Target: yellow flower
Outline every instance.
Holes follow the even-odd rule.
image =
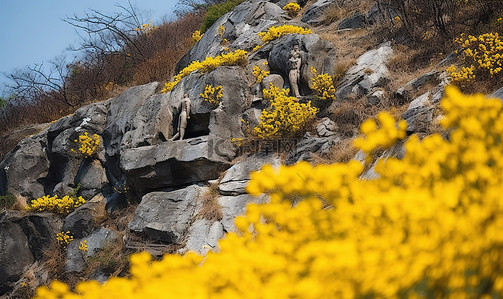
[[[283,8],[288,14],[290,17],[294,17],[297,16],[297,15],[301,8],[300,8],[299,4],[298,4],[294,2],[289,2],[291,3],[286,4]]]

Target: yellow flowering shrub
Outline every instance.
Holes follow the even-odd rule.
[[[78,207],[85,203],[85,199],[80,196],[77,199],[72,196],[65,196],[59,199],[57,195],[53,196],[46,195],[35,200],[32,200],[26,208],[27,211],[34,212],[50,212],[64,215],[68,214]]]
[[[264,98],[269,100],[270,104],[268,108],[263,110],[260,119],[259,125],[253,129],[252,133],[256,136],[263,139],[275,139],[283,137],[292,137],[303,131],[306,127],[316,116],[317,108],[311,106],[310,102],[305,104],[301,103],[294,97],[288,97],[289,90],[280,89],[271,83],[270,89],[264,89]]]
[[[503,42],[500,38],[498,33],[486,33],[478,36],[474,36],[470,35],[466,36],[463,34],[455,40],[463,49],[461,58],[462,62],[466,66],[459,69],[452,64],[447,70],[450,74],[453,83],[472,81],[477,78],[481,79],[486,78],[492,78],[503,70],[502,66],[503,60]]]
[[[266,43],[285,35],[296,33],[299,34],[310,34],[313,32],[309,29],[307,29],[302,27],[291,25],[283,25],[281,26],[273,26],[268,29],[268,31],[264,32],[259,32],[258,35],[261,38],[262,42]]]
[[[314,76],[311,80],[312,85],[311,89],[315,91],[317,97],[323,100],[336,100],[335,93],[335,89],[332,77],[328,74],[322,74],[318,75],[317,70],[313,67],[311,67],[311,71]]]
[[[291,18],[296,17],[300,10],[300,5],[294,2],[291,2],[287,4],[283,7],[283,11],[284,9]]]
[[[83,133],[85,134],[79,135],[78,140],[73,141],[79,144],[79,152],[83,154],[85,158],[88,158],[93,156],[96,152],[100,144],[100,139],[99,135],[95,134],[94,133],[91,137],[87,132]],[[73,148],[72,151],[74,151]]]
[[[261,83],[264,78],[270,74],[270,71],[267,71],[262,69],[258,66],[254,66],[253,68],[253,72],[252,73],[256,79],[256,83]]]
[[[178,73],[178,74],[174,76],[172,82],[166,83],[164,87],[161,92],[165,93],[172,90],[176,84],[178,84],[183,78],[187,76],[191,73],[195,71],[199,71],[203,73],[211,71],[215,69],[220,66],[228,66],[239,65],[244,66],[247,62],[247,52],[243,50],[238,50],[231,52],[219,55],[215,57],[207,57],[201,63],[197,60],[193,62]]]
[[[70,231],[66,231],[68,232],[61,232],[56,234],[56,239],[59,245],[63,247],[67,247],[68,244],[73,240],[73,236],[70,233]]]
[[[211,104],[219,104],[221,101],[223,97],[223,93],[222,86],[219,86],[213,87],[210,85],[206,85],[205,88],[204,93],[199,94],[207,102]]]
[[[201,39],[204,34],[200,34],[202,33],[198,30],[197,29],[194,33],[193,31],[192,38],[193,40],[197,42]]]
[[[72,294],[67,285],[56,281],[38,289],[36,298],[157,298],[499,298],[503,291],[503,273],[501,263],[503,259],[503,206],[501,198],[503,191],[503,103],[496,99],[487,99],[482,95],[466,96],[449,87],[441,104],[445,115],[442,124],[449,134],[448,140],[436,134],[420,139],[414,135],[405,143],[406,150],[403,159],[389,158],[378,163],[376,170],[381,177],[371,180],[359,180],[364,166],[358,161],[313,166],[306,162],[287,167],[264,166],[261,171],[252,173],[248,191],[255,196],[265,192],[271,196],[269,204],[249,204],[245,216],[237,218],[235,222],[241,233],[230,233],[219,242],[220,253],[210,252],[205,258],[191,252],[185,255],[167,255],[155,262],[147,252],[131,256],[131,277],[113,278],[104,284],[93,281],[79,283]]]

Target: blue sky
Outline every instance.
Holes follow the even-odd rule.
[[[119,11],[115,4],[128,6],[128,0],[5,0],[0,0],[0,27],[3,31],[0,35],[0,92],[3,84],[6,80],[1,73],[9,73],[19,68],[36,63],[46,62],[63,53],[70,44],[77,46],[79,42],[79,38],[72,26],[62,21],[66,17],[75,15],[82,16],[84,12],[93,9],[106,13],[110,13]],[[130,0],[141,11],[147,11],[149,17],[154,23],[158,23],[164,18],[170,19],[174,18],[174,11],[177,0]]]

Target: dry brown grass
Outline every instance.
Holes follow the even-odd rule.
[[[125,249],[124,242],[123,243],[122,233],[115,231],[118,235],[117,240],[112,243],[107,244],[104,248],[92,256],[86,259],[86,268],[83,276],[88,277],[94,274],[99,270],[104,272],[104,274],[110,277],[124,276],[128,275],[129,269],[129,257],[132,252]]]
[[[357,11],[365,13],[371,8],[375,1],[369,0],[354,1],[350,0],[343,0],[341,1],[337,1],[329,7],[327,9],[325,13],[325,17],[327,18],[327,24],[332,24],[352,15]]]
[[[60,246],[55,240],[48,248],[48,249],[44,251],[43,264],[43,268],[47,270],[50,281],[51,280],[61,276],[64,271],[66,256],[66,249]]]
[[[201,209],[196,217],[204,219],[213,220],[217,220],[219,221],[223,219],[223,214],[222,209],[220,205],[217,200],[220,195],[218,189],[218,183],[214,183],[209,185],[209,190],[200,198],[202,206]]]
[[[340,141],[331,149],[330,153],[322,156],[316,154],[312,154],[312,158],[311,162],[315,165],[320,164],[343,163],[347,163],[355,156],[358,151],[359,150],[352,145],[353,138],[345,138]]]

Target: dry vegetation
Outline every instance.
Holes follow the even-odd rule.
[[[21,130],[32,124],[48,123],[72,113],[81,106],[92,102],[101,101],[117,95],[128,87],[154,81],[167,81],[172,76],[177,62],[190,48],[193,44],[191,37],[192,32],[198,28],[202,19],[202,14],[188,14],[175,21],[160,25],[143,36],[137,41],[142,47],[142,54],[136,54],[126,47],[119,52],[90,56],[65,68],[70,68],[68,77],[64,77],[66,89],[55,90],[32,95],[29,99],[20,97],[12,99],[0,112],[0,129],[2,142],[0,146],[0,159],[24,137],[12,133],[17,130]],[[68,102],[63,101],[62,92],[67,96]]]
[[[220,195],[218,189],[218,183],[214,183],[209,185],[208,191],[200,198],[202,207],[197,217],[204,219],[215,221],[217,220],[219,221],[223,219],[222,209],[220,205],[217,200]]]

